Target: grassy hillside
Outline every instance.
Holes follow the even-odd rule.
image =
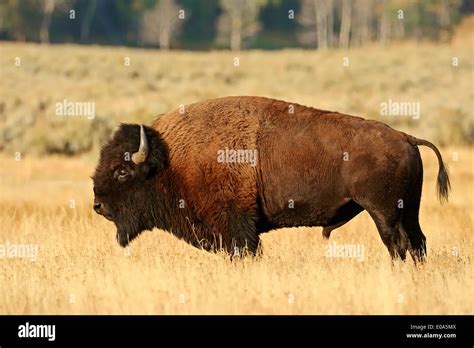
[[[272,97],[307,105],[377,119],[441,145],[471,143],[474,137],[472,72],[473,66],[472,50],[469,45],[452,46],[418,45],[410,44],[385,48],[375,47],[346,51],[336,50],[324,52],[297,50],[264,52],[260,51],[248,51],[236,54],[229,52],[163,52],[152,50],[61,45],[55,46],[7,43],[3,42],[0,46],[1,55],[0,102],[0,149],[10,152],[49,153],[55,152],[72,154],[90,151],[106,138],[119,121],[148,122],[155,116],[184,104],[226,95],[258,95]],[[55,104],[64,100],[95,103],[97,117],[92,120],[82,117],[63,117],[55,115]],[[422,111],[419,119],[403,116],[380,116],[380,104],[389,100],[418,102]],[[460,65],[452,66],[453,57],[457,57]],[[16,57],[21,58],[21,66],[15,66]],[[239,67],[234,66],[235,57],[239,58]],[[348,66],[343,65],[345,56],[348,60]]]

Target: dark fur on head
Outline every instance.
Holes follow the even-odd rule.
[[[117,240],[121,246],[125,246],[141,232],[164,224],[164,220],[157,213],[164,210],[157,209],[160,204],[160,197],[156,190],[156,177],[162,175],[168,165],[168,149],[160,134],[151,128],[144,126],[149,146],[149,152],[145,161],[137,165],[131,161],[132,154],[138,150],[140,141],[140,126],[135,124],[121,124],[111,139],[101,149],[99,162],[93,177],[95,200],[103,205],[104,215],[115,223],[117,230]]]

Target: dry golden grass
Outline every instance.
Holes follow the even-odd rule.
[[[10,156],[1,156],[1,222],[0,243],[36,244],[40,247],[37,261],[17,258],[1,259],[0,313],[71,313],[78,314],[105,313],[186,314],[191,313],[310,314],[422,314],[465,314],[474,312],[474,299],[471,293],[474,286],[473,243],[473,150],[465,148],[445,148],[443,153],[450,168],[453,190],[449,204],[441,206],[435,197],[436,156],[429,150],[421,150],[425,166],[425,181],[422,202],[421,223],[429,242],[429,256],[426,264],[416,267],[411,260],[392,264],[371,219],[364,213],[333,233],[330,242],[363,244],[365,248],[365,259],[361,262],[347,258],[327,258],[320,227],[277,230],[264,236],[264,254],[260,259],[248,258],[231,262],[226,255],[208,253],[194,248],[165,232],[156,230],[142,234],[130,247],[129,254],[116,243],[113,224],[98,216],[92,210],[92,185],[88,177],[92,172],[96,160],[93,156],[70,159],[55,157],[41,159],[26,157],[17,162]],[[452,161],[453,152],[458,152],[459,161]],[[76,201],[75,209],[69,207],[71,198]]]

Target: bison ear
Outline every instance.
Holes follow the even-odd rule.
[[[163,170],[167,167],[168,163],[168,150],[167,146],[160,133],[154,129],[150,127],[141,125],[140,128],[140,143],[139,152],[144,143],[147,151],[141,155],[145,157],[144,158],[141,167],[147,171],[155,173],[159,172]],[[146,136],[146,140],[142,139],[142,135]]]
[[[147,126],[144,126],[146,136],[148,140],[149,146],[149,151],[147,159],[145,161],[149,166],[159,171],[164,170],[168,165],[168,147],[159,132],[152,128]]]

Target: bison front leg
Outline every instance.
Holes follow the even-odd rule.
[[[230,253],[234,255],[244,255],[248,254],[252,255],[256,255],[259,249],[260,245],[260,238],[257,232],[254,220],[247,216],[242,218],[237,222],[230,227],[231,231],[232,238],[231,247]]]
[[[221,212],[213,221],[210,225],[214,242],[212,243],[214,251],[224,251],[234,256],[244,256],[248,254],[253,255],[257,254],[260,244],[260,239],[256,227],[255,219],[253,219],[251,214],[239,214],[227,212]]]

